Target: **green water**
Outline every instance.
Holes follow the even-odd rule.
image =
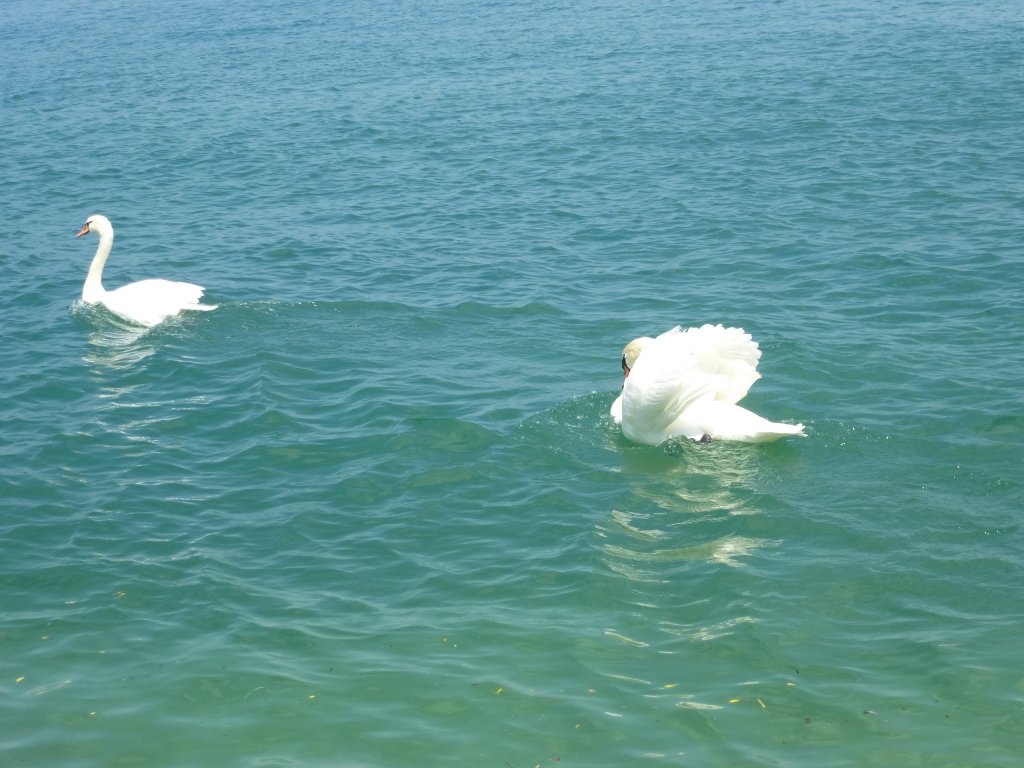
[[[247,5],[229,14],[207,5],[12,3],[0,36],[5,221],[0,419],[0,764],[16,766],[775,766],[1017,766],[1024,743],[1022,470],[1022,117],[1022,15],[1015,3],[698,5],[372,4]],[[806,423],[809,436],[768,445],[628,443],[610,419],[623,343],[636,336],[710,321],[743,327],[762,345],[762,376],[743,404],[771,419]],[[104,278],[108,288],[150,276],[201,283],[218,309],[143,330],[77,301],[96,239],[72,237],[90,212],[109,215],[118,234]]]

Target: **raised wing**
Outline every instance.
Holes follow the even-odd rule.
[[[680,422],[680,418],[693,403],[706,398],[713,398],[720,383],[717,376],[707,374],[701,367],[699,357],[691,346],[692,340],[677,328],[656,338],[645,347],[625,382],[622,394],[622,430],[627,437],[638,442],[657,444],[674,435],[684,434],[698,439],[701,435],[696,426]]]
[[[734,404],[746,396],[751,386],[760,376],[756,369],[761,355],[759,348],[750,335],[741,329],[708,324],[697,328],[691,328],[681,332],[675,328],[662,336],[680,336],[674,343],[690,351],[696,358],[698,368],[709,377],[714,377],[715,400]]]

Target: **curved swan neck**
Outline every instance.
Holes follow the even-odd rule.
[[[112,230],[106,229],[99,232],[99,243],[83,286],[82,301],[88,303],[95,303],[101,300],[106,292],[101,283],[102,273],[107,259],[111,250],[114,237]]]

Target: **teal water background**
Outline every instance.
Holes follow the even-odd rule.
[[[359,766],[608,766],[1019,766],[1024,752],[1024,492],[1024,299],[1024,8],[1018,2],[481,2],[8,2],[0,30],[0,207],[4,212],[0,388],[0,763],[11,766]],[[762,375],[745,403],[768,418],[806,423],[809,437],[770,445],[629,445],[607,415],[620,383],[619,354],[629,338],[707,321],[744,327],[762,344]],[[91,212],[109,215],[117,232],[105,284],[159,276],[201,283],[220,308],[142,331],[76,302],[96,241],[72,236]]]

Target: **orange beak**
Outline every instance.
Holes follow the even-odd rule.
[[[89,233],[90,230],[87,222],[80,231],[76,235],[76,237],[80,237]]]

